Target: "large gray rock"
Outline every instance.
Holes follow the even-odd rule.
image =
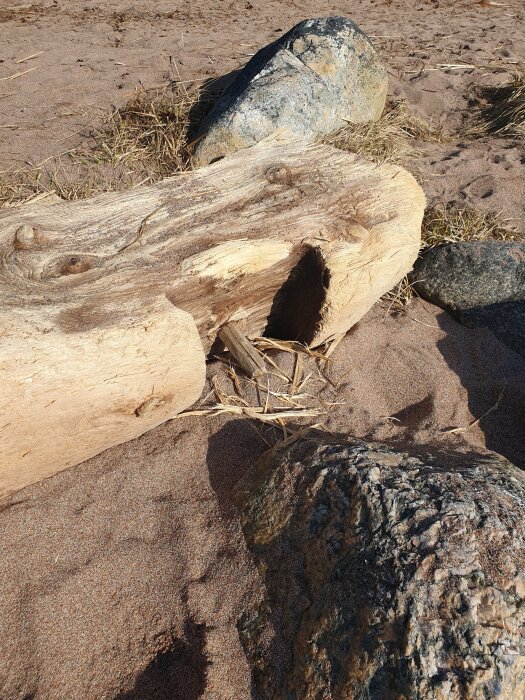
[[[525,697],[525,479],[522,472],[501,458],[469,456],[416,458],[384,446],[357,442],[348,445],[330,444],[298,448],[260,466],[244,486],[246,538],[266,583],[266,596],[240,620],[239,631],[252,669],[257,698],[319,700],[326,698],[364,700],[432,699],[447,700]]]
[[[204,165],[232,152],[258,143],[278,129],[285,129],[300,137],[310,139],[336,130],[349,121],[359,123],[378,119],[384,108],[387,90],[387,73],[369,39],[352,21],[340,17],[304,20],[277,40],[261,50],[252,58],[220,99],[203,125],[195,155],[196,165]]]
[[[525,244],[513,242],[483,241],[451,244],[427,250],[417,262],[411,275],[415,290],[421,297],[448,311],[466,326],[489,328],[502,342],[525,356]]]

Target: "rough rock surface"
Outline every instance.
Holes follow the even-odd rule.
[[[516,467],[497,457],[416,458],[377,444],[357,443],[301,447],[259,468],[239,496],[247,500],[244,525],[246,537],[266,581],[267,595],[265,603],[245,614],[238,627],[252,666],[257,698],[343,698],[387,700],[397,698],[456,699],[523,698],[525,691],[525,645],[523,635],[525,620],[525,477]]]
[[[220,99],[203,125],[195,156],[197,165],[204,165],[229,153],[257,143],[278,129],[286,129],[303,138],[312,139],[319,135],[335,131],[349,121],[358,123],[378,119],[385,105],[388,79],[386,71],[368,37],[350,20],[340,17],[329,17],[302,21],[277,40],[261,50],[252,58]]]
[[[452,244],[430,249],[416,262],[412,275],[415,289],[420,296],[452,313],[459,321],[470,327],[488,328],[504,343],[521,354],[525,354],[525,244],[514,242],[483,241]]]

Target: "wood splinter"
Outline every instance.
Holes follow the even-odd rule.
[[[264,360],[261,354],[250,342],[240,329],[238,323],[234,322],[229,322],[220,329],[218,336],[243,371],[251,378],[257,378],[263,375],[266,371]]]

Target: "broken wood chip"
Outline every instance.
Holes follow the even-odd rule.
[[[254,378],[262,376],[266,371],[264,359],[260,352],[254,347],[240,329],[236,322],[229,322],[222,327],[218,334],[218,336],[238,364],[246,373],[249,377]]]

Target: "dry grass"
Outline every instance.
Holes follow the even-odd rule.
[[[505,137],[512,136],[525,136],[525,76],[517,73],[511,81],[500,86],[483,86],[476,89],[483,102],[473,123],[466,128],[465,133],[470,137],[480,137],[488,135],[496,135]]]
[[[101,126],[91,130],[87,138],[79,147],[60,157],[49,159],[45,167],[31,167],[0,175],[0,207],[19,205],[44,195],[54,193],[64,200],[83,199],[102,192],[119,190],[159,180],[163,177],[190,169],[192,145],[188,141],[188,131],[190,127],[190,112],[199,99],[198,90],[188,91],[182,82],[173,82],[169,87],[137,91],[126,104],[103,118]]]
[[[486,212],[470,208],[463,208],[446,205],[430,207],[426,210],[422,225],[422,249],[452,243],[480,240],[513,240],[516,235],[509,223],[494,212]],[[412,283],[406,277],[381,299],[389,310],[399,310],[406,306],[415,296]]]
[[[6,173],[0,176],[0,208],[15,206],[39,200],[65,200],[69,201],[83,199],[104,192],[124,189],[135,185],[132,179],[128,178],[125,174],[106,169],[81,168],[72,162],[66,166],[59,161],[52,165],[52,169],[28,168]]]
[[[409,280],[408,276],[405,276],[394,288],[385,294],[383,296],[380,301],[386,308],[387,312],[403,310],[406,305],[416,296],[412,285]]]
[[[507,220],[502,219],[499,214],[488,211],[482,211],[470,208],[462,208],[450,206],[437,206],[428,208],[425,214],[422,227],[422,242],[424,247],[433,246],[464,241],[485,240],[511,240],[515,237],[515,233]]]
[[[12,206],[26,202],[35,194],[33,189],[27,183],[22,180],[18,180],[15,176],[0,177],[0,208],[7,206]]]
[[[90,146],[77,153],[76,158],[99,165],[109,165],[114,168],[124,166],[143,180],[154,181],[171,174],[187,170],[191,167],[192,148],[188,140],[188,132],[191,125],[190,113],[200,97],[197,90],[188,91],[183,83],[174,83],[168,88],[153,90],[140,90],[122,107],[113,111],[104,121],[102,126],[92,132]]]
[[[507,386],[507,381],[505,380],[502,390],[501,390],[497,400],[491,407],[480,416],[476,419],[471,422],[465,427],[460,427],[444,430],[445,433],[450,434],[454,434],[463,433],[480,424],[482,420],[494,411],[498,409],[500,405]]]
[[[269,338],[254,338],[253,344],[261,354],[266,365],[266,373],[256,379],[246,376],[228,353],[213,357],[227,367],[210,378],[211,391],[196,408],[182,413],[178,417],[194,416],[209,417],[225,414],[247,418],[255,422],[274,426],[282,431],[283,441],[294,441],[321,425],[318,421],[326,416],[338,403],[333,382],[324,374],[331,352],[340,339],[335,339],[315,351],[295,341],[276,340]],[[292,361],[284,362],[275,354],[284,353]],[[303,425],[296,430],[297,420]],[[319,383],[324,388],[319,390]]]
[[[402,165],[418,155],[416,140],[440,142],[446,138],[442,129],[428,122],[411,112],[405,101],[395,101],[388,103],[382,116],[378,121],[365,124],[349,124],[333,134],[329,135],[323,139],[323,143],[366,157],[380,164],[387,163]]]
[[[45,179],[49,188],[63,200],[70,201],[85,199],[104,192],[119,191],[132,188],[142,184],[140,180],[134,177],[132,173],[122,169],[105,166],[98,166],[92,167],[85,165],[80,165],[75,161],[65,166],[61,164],[52,171],[48,170]]]
[[[42,172],[37,168],[28,168],[20,170],[9,172],[0,175],[0,208],[10,206],[15,206],[33,200],[37,197],[40,197],[49,190],[42,184]]]

